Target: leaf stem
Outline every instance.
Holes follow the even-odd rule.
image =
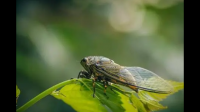
[[[16,112],[22,112],[29,108],[30,107],[38,101],[45,97],[46,96],[50,94],[55,90],[61,87],[66,85],[72,81],[75,81],[77,79],[73,79],[71,80],[67,80],[57,84],[44,91],[35,97],[33,98],[25,104],[19,108],[18,108]]]

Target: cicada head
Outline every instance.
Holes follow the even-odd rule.
[[[92,73],[91,68],[90,70],[91,65],[98,65],[96,64],[103,66],[106,64],[110,64],[114,63],[114,61],[106,57],[100,56],[89,56],[84,58],[83,58],[80,63],[81,63],[81,64],[85,69],[87,71],[90,73]]]
[[[81,62],[81,64],[87,72],[92,73],[90,69],[90,65],[95,64],[94,58],[91,57],[93,56],[88,56],[90,57],[85,57],[81,60],[80,64]]]

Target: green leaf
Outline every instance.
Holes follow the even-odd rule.
[[[153,100],[161,101],[166,98],[168,98],[166,97],[177,92],[182,89],[183,89],[184,85],[183,82],[168,81],[170,85],[171,84],[174,88],[174,91],[172,93],[168,94],[162,94],[154,93],[143,91],[139,92],[139,97],[144,100],[148,100],[146,99]]]
[[[112,91],[108,85],[107,92],[106,91],[108,98],[104,95],[104,89],[103,85],[99,82],[96,82],[96,87],[95,98],[93,98],[92,93],[93,95],[93,90],[92,81],[89,79],[75,79],[71,81],[71,84],[69,84],[64,87],[58,91],[55,91],[51,94],[55,97],[62,100],[69,105],[73,107],[76,111],[87,112],[104,112],[108,111],[112,112],[137,112],[137,110],[131,103],[128,95],[124,94],[121,92],[116,90],[117,88],[118,87],[114,87]]]
[[[164,100],[162,99],[168,98],[166,97],[177,92],[182,89],[183,89],[183,82],[167,81],[174,87],[174,91],[172,93],[168,94],[161,94],[148,92],[144,91],[140,91],[138,95],[141,100],[144,104],[146,109],[150,111],[156,111],[165,109],[168,107],[165,107],[158,103],[158,102]]]
[[[16,102],[17,104],[17,100],[20,94],[20,91],[17,85],[16,86]]]
[[[138,112],[148,112],[145,108],[144,104],[138,99],[135,95],[131,94],[131,100],[133,104],[133,106],[137,108]]]
[[[17,98],[20,94],[20,91],[17,85],[16,86],[16,96]]]
[[[160,99],[164,98],[163,94],[157,94],[158,97],[153,96],[151,95],[155,93],[151,93],[143,91],[139,91],[139,95],[133,91],[130,92],[126,91],[119,86],[115,84],[109,85],[106,91],[107,97],[104,93],[104,88],[101,82],[96,82],[96,86],[95,98],[93,98],[93,91],[92,80],[90,79],[86,79],[82,78],[84,79],[73,79],[66,85],[64,87],[57,91],[53,91],[51,95],[58,99],[62,100],[63,101],[67,104],[69,105],[77,111],[86,112],[94,112],[92,111],[99,112],[148,112],[166,109],[167,107],[162,106],[159,102]],[[177,91],[181,89],[181,84],[173,82],[170,82],[175,88]],[[164,96],[167,97],[167,95]]]
[[[148,112],[161,110],[168,108],[166,106],[164,107],[163,105],[159,104],[159,102],[158,101],[146,99],[147,100],[140,100],[143,102],[144,106],[147,111]]]

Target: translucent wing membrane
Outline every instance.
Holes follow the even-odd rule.
[[[159,93],[171,93],[173,91],[173,87],[167,82],[163,79],[154,73],[150,71],[140,67],[123,67],[118,74],[119,75],[123,77],[127,82],[128,83],[132,85],[135,85],[140,89],[152,92]]]
[[[171,85],[166,81],[154,73],[150,71],[140,67],[127,67],[121,66],[115,63],[102,64],[100,63],[101,64],[96,64],[95,69],[97,73],[103,74],[108,77],[122,83],[124,85],[130,85],[135,86],[139,89],[151,92],[157,93],[161,93],[165,94],[173,92],[173,86]]]

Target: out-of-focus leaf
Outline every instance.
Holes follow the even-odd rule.
[[[20,91],[17,85],[16,86],[16,102],[17,104],[17,100],[20,94]]]
[[[182,82],[168,81],[174,88],[174,93],[179,91],[180,90],[184,88],[184,83]]]
[[[182,89],[183,89],[184,85],[184,83],[182,82],[168,81],[170,85],[171,84],[174,88],[174,91],[172,93],[168,94],[161,94],[148,92],[144,91],[140,91],[138,95],[139,95],[139,97],[143,100],[148,100],[146,99],[153,100],[162,101],[164,99],[168,96],[177,92]]]
[[[140,100],[143,102],[144,106],[147,111],[148,112],[162,110],[168,108],[166,107],[165,107],[158,102],[158,101],[146,99],[147,100]]]
[[[150,111],[156,111],[165,109],[168,107],[165,107],[158,103],[158,102],[164,100],[162,99],[168,98],[166,97],[177,92],[182,89],[183,89],[183,82],[168,81],[170,85],[171,84],[174,88],[174,91],[172,93],[168,94],[161,94],[148,92],[144,91],[140,91],[138,95],[143,103],[144,103],[146,109]]]
[[[20,91],[17,85],[16,86],[16,96],[17,98],[20,94]]]

